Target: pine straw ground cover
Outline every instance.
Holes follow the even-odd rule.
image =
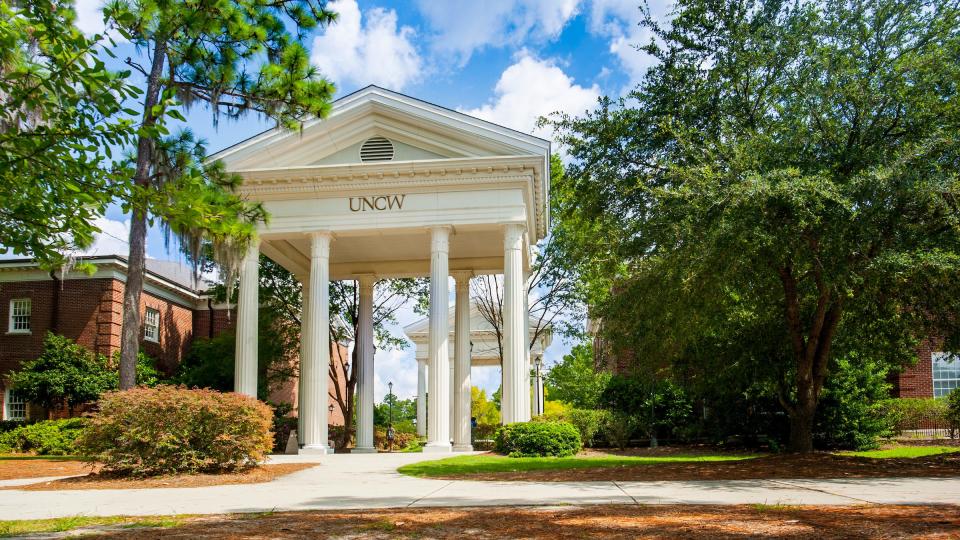
[[[84,475],[25,485],[1,488],[11,490],[48,491],[98,489],[182,488],[187,487],[201,487],[221,485],[262,483],[271,481],[279,477],[306,469],[318,465],[313,463],[268,464],[234,472],[211,474],[184,474],[149,477],[121,477],[90,472],[91,468],[86,462],[72,462],[82,466],[84,470],[73,473]],[[44,474],[39,476],[56,476],[53,474]],[[26,478],[21,475],[13,478]]]
[[[606,505],[602,506],[446,508],[346,511],[285,512],[258,514],[193,517],[178,516],[146,518],[103,518],[102,527],[75,530],[86,537],[136,539],[168,538],[278,539],[313,538],[368,539],[407,538],[463,538],[482,539],[505,538],[554,539],[592,538],[644,538],[673,539],[695,538],[730,539],[752,536],[798,539],[865,538],[955,538],[960,528],[960,508],[953,506],[857,506],[835,507],[760,505],[721,506],[683,505]],[[26,521],[5,529],[0,521],[0,530],[12,535],[31,524]],[[97,525],[94,517],[85,526]],[[170,524],[152,525],[165,520]]]
[[[81,475],[89,473],[91,469],[89,464],[74,457],[59,457],[16,455],[0,456],[0,480],[4,480],[47,477]]]
[[[420,462],[400,467],[399,472],[414,476],[450,479],[558,482],[588,481],[664,481],[709,480],[797,479],[920,477],[960,477],[960,448],[944,447],[936,454],[915,451],[909,454],[919,457],[884,457],[902,455],[898,452],[882,451],[871,457],[869,452],[862,455],[841,455],[823,452],[801,455],[785,454],[756,457],[746,454],[723,454],[699,452],[686,453],[682,450],[636,449],[625,454],[593,451],[566,458],[511,458],[490,454],[451,457],[441,460]]]

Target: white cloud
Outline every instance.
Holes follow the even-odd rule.
[[[341,0],[331,3],[329,7],[339,14],[338,21],[314,39],[310,61],[335,82],[360,85],[375,84],[399,91],[419,76],[422,70],[422,60],[413,43],[415,32],[410,26],[398,27],[397,11],[380,8],[374,8],[361,13],[356,0]]]
[[[549,138],[549,128],[536,128],[537,118],[556,112],[562,112],[577,115],[595,107],[601,89],[595,84],[589,87],[580,86],[552,61],[538,59],[524,52],[520,58],[503,72],[495,87],[495,98],[478,108],[460,111],[480,118],[524,132]]]
[[[130,220],[119,221],[103,217],[95,219],[94,225],[102,231],[96,234],[92,245],[78,254],[89,256],[101,255],[118,255],[127,256],[129,252],[129,243],[128,243],[130,224]]]
[[[640,81],[654,60],[648,53],[639,51],[636,47],[648,44],[653,36],[650,30],[639,25],[645,14],[637,0],[593,0],[591,5],[589,26],[591,33],[608,37],[610,41],[609,52],[617,57],[619,64],[629,76],[631,87]],[[649,4],[651,17],[659,21],[666,21],[674,4],[669,0],[652,0]]]
[[[104,29],[102,9],[105,0],[76,0],[75,5],[77,16],[75,23],[78,28],[87,35],[101,33],[105,30]]]
[[[417,5],[433,32],[432,43],[435,50],[443,55],[451,56],[462,65],[466,64],[474,52],[488,46],[502,47],[506,45],[519,46],[529,41],[543,41],[557,37],[569,20],[576,16],[581,0],[489,0],[482,2],[471,0],[417,0]]]

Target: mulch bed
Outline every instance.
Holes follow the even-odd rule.
[[[71,476],[87,474],[91,472],[91,466],[88,462],[70,460],[44,459],[2,459],[0,463],[0,480],[4,480],[62,476]]]
[[[268,464],[232,473],[214,474],[200,474],[165,476],[141,478],[112,477],[94,473],[51,481],[6,488],[19,490],[44,491],[103,489],[181,488],[269,482],[279,477],[316,466],[316,463],[288,463],[286,464]],[[86,468],[83,472],[89,472],[89,467],[84,464]]]
[[[481,539],[504,538],[555,539],[593,538],[701,538],[724,539],[751,536],[799,539],[866,538],[956,538],[960,527],[960,508],[953,506],[911,506],[795,507],[752,505],[734,506],[674,505],[610,505],[592,506],[497,508],[432,508],[385,510],[302,512],[286,512],[257,515],[214,516],[189,519],[185,524],[169,529],[115,529],[99,532],[101,538],[228,538],[232,539],[293,538],[338,538],[361,539],[411,538],[462,538]]]
[[[476,473],[447,476],[441,478],[473,480],[562,482],[585,481],[671,481],[704,480],[805,479],[916,477],[960,477],[960,453],[946,454],[926,457],[897,459],[875,459],[850,456],[840,456],[827,453],[813,453],[802,455],[778,455],[734,461],[643,464],[615,467],[587,468],[570,470]]]

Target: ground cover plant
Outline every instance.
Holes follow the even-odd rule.
[[[141,476],[147,475],[231,471],[252,466],[262,461],[274,445],[271,432],[272,412],[268,406],[252,398],[238,394],[167,386],[143,388],[107,393],[99,402],[99,409],[92,415],[86,428],[77,442],[77,451],[83,457],[102,463],[106,472]]]
[[[582,449],[582,443],[578,430],[571,424],[564,422],[551,422],[514,423],[503,426],[496,434],[495,446],[498,453],[507,455],[511,457],[528,457],[545,456],[562,457],[575,455]]]

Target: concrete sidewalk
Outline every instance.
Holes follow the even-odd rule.
[[[38,491],[0,490],[0,520],[48,518],[81,515],[135,515],[198,514],[271,511],[402,507],[582,504],[738,504],[755,503],[778,504],[841,505],[872,503],[918,504],[925,503],[960,504],[960,478],[912,478],[890,479],[645,482],[591,482],[573,483],[493,482],[430,480],[407,477],[396,472],[397,466],[438,457],[424,454],[346,454],[319,457],[277,456],[272,462],[314,461],[322,466],[288,475],[269,483],[260,484],[171,489]]]

